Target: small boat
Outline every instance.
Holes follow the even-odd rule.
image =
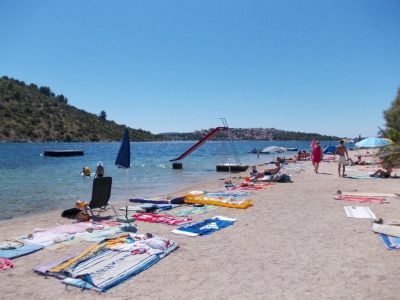
[[[286,148],[287,151],[298,151],[298,148]]]
[[[61,157],[78,156],[82,156],[84,155],[84,151],[80,150],[45,150],[43,154],[44,156],[57,157]]]
[[[277,146],[269,146],[271,147],[267,147],[263,149],[260,153],[266,154],[275,153],[282,153],[286,151],[286,148],[281,147]]]
[[[220,164],[216,165],[216,171],[219,172],[242,172],[247,170],[249,166],[247,165],[231,164],[228,163],[224,164]]]

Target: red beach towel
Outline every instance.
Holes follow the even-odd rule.
[[[188,217],[189,218],[182,218],[174,217],[167,215],[156,214],[150,213],[137,213],[132,216],[132,218],[133,216],[136,220],[141,221],[153,223],[164,223],[170,225],[181,225],[192,222],[192,218]]]
[[[381,197],[376,197],[360,196],[342,195],[338,195],[334,198],[337,200],[347,201],[349,202],[368,203],[377,203],[381,204],[387,202],[387,201],[385,198]]]

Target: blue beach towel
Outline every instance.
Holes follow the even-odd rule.
[[[39,250],[43,249],[43,246],[34,245],[30,245],[24,244],[25,243],[18,241],[14,241],[16,242],[7,242],[1,245],[0,246],[0,257],[11,259],[30,254]]]
[[[385,246],[388,250],[400,250],[400,238],[398,237],[394,237],[383,234],[380,234],[380,237],[383,242]]]
[[[191,236],[208,235],[223,228],[233,225],[235,223],[236,219],[220,216],[216,216],[216,217],[209,219],[193,224],[185,226],[180,227],[172,231],[173,233]]]
[[[352,179],[381,179],[381,177],[372,177],[368,175],[354,175],[350,176],[346,176],[345,178]]]

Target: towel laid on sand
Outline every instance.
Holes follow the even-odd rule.
[[[173,216],[182,217],[188,217],[186,216],[201,214],[217,208],[216,206],[212,205],[205,205],[203,206],[197,207],[193,207],[193,206],[181,208],[177,210],[172,211],[169,213],[175,215]]]
[[[380,238],[384,244],[387,249],[390,250],[399,250],[400,248],[400,238],[398,237],[394,237],[383,234],[380,234]]]
[[[387,235],[396,237],[400,237],[400,222],[396,221],[390,221],[392,222],[382,223],[378,223],[374,222],[372,225],[372,229],[375,233],[379,233]]]
[[[246,182],[241,184],[239,185],[241,186],[236,186],[226,187],[227,190],[241,190],[245,191],[252,190],[258,190],[271,188],[274,184],[274,183],[267,182],[251,183]]]
[[[400,193],[392,193],[374,192],[349,192],[338,190],[338,194],[346,196],[353,196],[372,197],[400,197]]]
[[[345,214],[346,212],[347,217],[354,218],[364,218],[376,220],[377,219],[376,217],[369,207],[359,206],[344,206]]]
[[[0,270],[3,270],[7,269],[15,267],[14,266],[11,260],[8,260],[10,259],[0,257]]]
[[[344,178],[353,179],[383,179],[380,177],[375,177],[367,175],[350,175],[352,176],[347,176]]]
[[[223,228],[233,225],[235,223],[236,219],[221,216],[217,216],[210,219],[205,220],[197,223],[185,226],[180,227],[172,231],[172,232],[176,234],[180,234],[190,236],[208,235]]]
[[[153,223],[164,223],[170,225],[179,225],[186,224],[192,222],[192,218],[189,217],[185,218],[173,217],[173,216],[157,214],[147,213],[137,213],[132,215],[132,217],[136,219],[137,221],[141,221]]]
[[[380,204],[384,203],[388,203],[389,201],[382,197],[374,197],[358,196],[342,195],[338,195],[334,197],[337,200],[352,202],[365,203],[376,203]]]
[[[159,237],[150,235],[150,236],[124,234],[116,238],[106,240],[89,248],[80,254],[60,264],[49,269],[48,272],[57,273],[61,276],[67,277],[62,283],[86,289],[91,289],[103,292],[115,286],[133,276],[148,268],[163,258],[178,247],[173,241]]]
[[[26,244],[24,242],[20,241],[5,241],[0,244],[0,257],[11,259],[30,254],[39,250],[43,249],[43,246]]]

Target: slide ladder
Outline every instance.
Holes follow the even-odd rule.
[[[221,131],[225,131],[230,129],[229,128],[224,126],[225,127],[217,127],[212,130],[205,136],[200,140],[192,146],[181,155],[177,158],[170,160],[172,162],[184,159],[186,157],[203,144],[208,140],[215,136],[215,135]]]

